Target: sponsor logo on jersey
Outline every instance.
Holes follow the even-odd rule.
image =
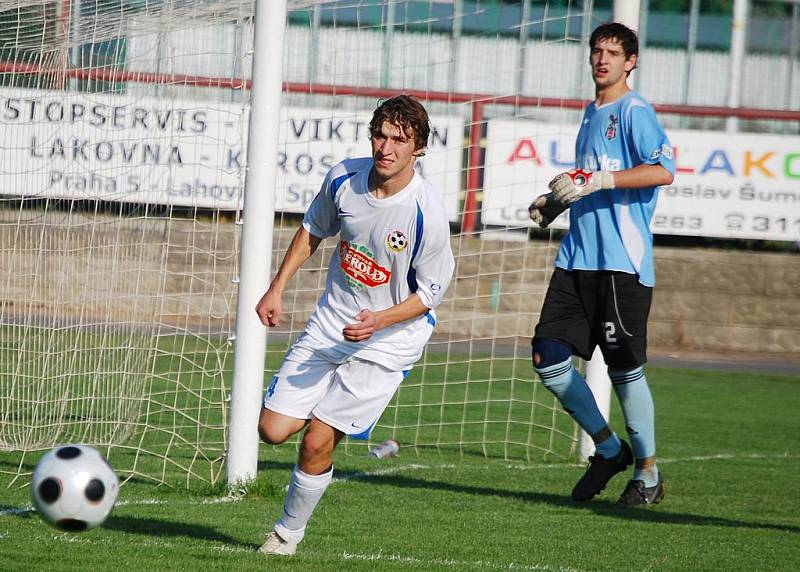
[[[617,133],[618,117],[613,114],[609,114],[609,123],[606,129],[605,134],[606,139],[611,140],[615,138]]]
[[[381,266],[373,259],[373,255],[369,250],[362,246],[358,245],[352,245],[347,241],[340,241],[339,250],[341,268],[348,277],[357,283],[372,288],[385,284],[389,281],[391,274],[390,270]]]
[[[393,230],[387,236],[386,241],[386,245],[389,250],[396,253],[405,250],[408,245],[408,239],[402,231],[398,230]]]
[[[672,148],[668,145],[662,145],[661,147],[656,149],[651,153],[650,158],[651,161],[656,161],[659,157],[663,156],[669,160],[672,160],[673,156]]]

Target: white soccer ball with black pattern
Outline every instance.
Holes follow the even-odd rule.
[[[406,248],[408,244],[408,240],[404,234],[404,233],[398,230],[396,230],[389,233],[386,240],[387,247],[392,251],[399,252]]]
[[[84,445],[61,445],[49,451],[39,460],[33,474],[30,491],[32,503],[43,520],[63,531],[76,532],[87,530],[101,525],[109,515],[117,499],[119,488],[118,478],[111,466],[101,453],[92,447]]]

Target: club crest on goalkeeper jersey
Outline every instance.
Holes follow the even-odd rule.
[[[657,202],[658,188],[651,187],[635,189],[612,189],[595,192],[569,205],[570,230],[562,241],[555,265],[568,270],[615,270],[638,275],[642,285],[653,286],[655,282],[652,251],[652,235],[649,226]],[[576,167],[592,171],[606,170],[613,171],[628,169],[643,164],[659,164],[674,174],[675,168],[672,146],[658,121],[651,105],[635,92],[631,91],[616,101],[599,107],[593,102],[587,106],[576,142]]]
[[[307,231],[320,239],[340,235],[329,265],[326,286],[303,334],[321,349],[329,349],[398,370],[409,369],[419,358],[431,334],[436,320],[434,310],[441,302],[454,270],[454,261],[450,245],[449,225],[440,193],[416,173],[410,183],[402,190],[386,199],[377,199],[369,192],[368,177],[373,165],[373,158],[347,159],[332,168],[305,215],[303,224]],[[379,311],[398,304],[416,292],[430,310],[427,314],[380,330],[365,342],[351,342],[344,339],[342,331],[345,326],[356,321],[355,316],[363,309]]]

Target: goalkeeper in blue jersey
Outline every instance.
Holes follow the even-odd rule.
[[[620,23],[601,24],[591,35],[589,60],[595,87],[595,98],[586,108],[576,143],[576,169],[556,176],[549,184],[550,192],[537,198],[530,206],[531,218],[544,228],[564,210],[569,209],[570,229],[561,244],[532,344],[533,367],[542,381],[595,443],[596,452],[571,494],[574,501],[587,501],[602,491],[612,477],[635,463],[633,474],[618,502],[630,506],[658,503],[665,495],[664,479],[655,462],[654,405],[645,375],[647,321],[655,282],[650,221],[656,206],[659,186],[672,183],[675,165],[671,146],[649,103],[627,86],[627,77],[637,64],[638,41],[635,33]],[[632,448],[609,427],[583,377],[573,368],[572,354],[589,360],[597,344],[604,355],[610,377],[621,406]]]

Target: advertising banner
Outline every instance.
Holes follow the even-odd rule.
[[[0,88],[0,133],[2,137],[2,167],[0,171],[0,195],[39,198],[97,199],[112,201],[236,210],[243,204],[244,172],[247,150],[247,111],[239,104],[223,102],[170,101],[126,95],[59,93]],[[345,158],[370,155],[368,126],[372,113],[337,110],[289,107],[282,110],[276,193],[276,210],[302,213],[316,194],[328,169]],[[427,154],[416,164],[427,180],[442,192],[449,217],[456,221],[461,183],[463,119],[459,117],[431,116],[432,133]]]
[[[668,129],[667,133],[674,148],[677,170],[673,184],[662,187],[651,227],[654,233],[714,237],[798,241],[800,237],[800,138],[796,137]],[[487,148],[482,219],[488,225],[531,226],[526,208],[536,196],[548,192],[547,184],[557,173],[574,168],[574,144],[578,127],[525,121],[491,120],[488,125]],[[552,226],[566,229],[568,220],[566,212]]]

